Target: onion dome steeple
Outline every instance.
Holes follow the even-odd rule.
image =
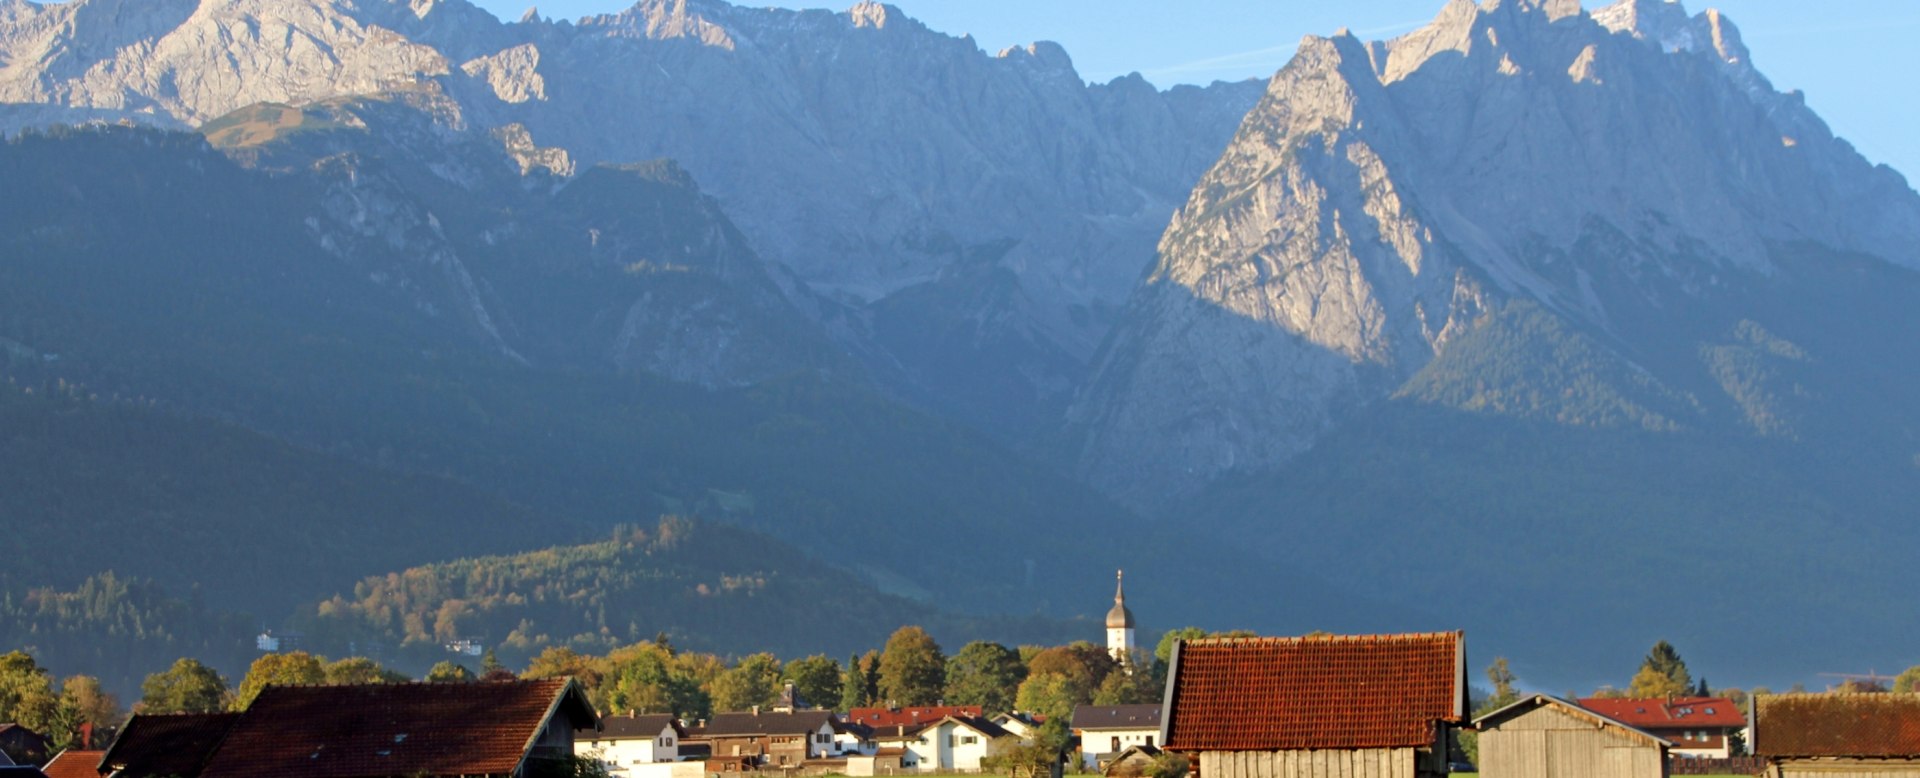
[[[1130,610],[1125,606],[1123,571],[1118,571],[1116,593],[1113,607],[1106,616],[1106,628],[1111,629],[1131,629],[1135,627],[1134,617]]]

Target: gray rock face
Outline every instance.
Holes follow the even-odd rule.
[[[986,253],[1017,282],[1019,294],[979,298],[999,308],[960,310],[940,321],[915,320],[892,340],[906,349],[959,348],[998,372],[1032,374],[1027,402],[1061,405],[1152,256],[1153,242],[1194,179],[1215,159],[1260,89],[1255,82],[1159,92],[1135,76],[1089,87],[1060,47],[1047,42],[985,55],[972,40],[933,32],[890,6],[865,1],[843,13],[738,8],[716,0],[645,0],[619,14],[555,23],[536,16],[505,25],[462,0],[80,0],[52,7],[0,0],[1,122],[13,129],[36,122],[128,118],[165,126],[196,126],[250,103],[294,104],[432,86],[457,101],[466,120],[482,131],[516,126],[510,141],[564,151],[581,165],[675,158],[733,215],[756,253],[792,269],[808,288],[858,308],[915,287],[936,288]],[[967,340],[934,336],[970,321],[991,323],[991,331]],[[1005,342],[1032,342],[1033,349],[1000,349]]]
[[[1348,409],[1382,398],[1434,358],[1454,336],[1504,300],[1528,300],[1609,337],[1630,340],[1625,312],[1683,305],[1740,277],[1769,275],[1778,248],[1804,242],[1920,268],[1920,200],[1895,171],[1867,163],[1791,94],[1778,94],[1754,68],[1732,24],[1715,11],[1691,17],[1676,3],[1633,0],[1586,15],[1571,2],[1454,0],[1431,25],[1391,42],[1367,44],[1349,36],[1306,40],[1161,239],[1159,261],[1072,411],[1082,470],[1099,485],[1144,503],[1164,502],[1228,472],[1273,467],[1311,446]]]

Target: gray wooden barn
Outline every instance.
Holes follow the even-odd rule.
[[[1668,751],[1673,743],[1560,698],[1536,694],[1484,715],[1474,721],[1479,732],[1479,773],[1482,778],[1665,778],[1668,774]]]

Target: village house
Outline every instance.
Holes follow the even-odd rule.
[[[135,717],[108,753],[101,764],[129,777],[176,775],[185,778],[377,778],[400,775],[428,778],[525,778],[573,757],[575,730],[592,726],[596,715],[578,685],[568,678],[525,681],[309,686],[267,686],[244,711],[223,722],[217,717]],[[210,735],[218,735],[211,748],[206,743]]]
[[[134,715],[127,723],[119,736],[103,756],[99,766],[102,772],[125,778],[199,778],[202,769],[240,715],[236,713],[206,714]]]
[[[991,721],[1017,738],[1023,743],[1030,743],[1040,727],[1045,721],[1045,717],[1023,712],[1007,712],[995,715]]]
[[[1668,774],[1668,752],[1670,741],[1566,700],[1538,693],[1477,718],[1473,724],[1478,731],[1479,774],[1484,778],[1665,778]]]
[[[1463,633],[1451,633],[1283,638],[1223,638],[1179,641],[1172,656],[1160,741],[1162,750],[1185,754],[1193,766],[1193,778],[1313,778],[1360,775],[1384,778],[1436,778],[1448,774],[1448,748],[1452,730],[1466,724],[1468,707],[1466,658]]]
[[[833,752],[842,755],[873,755],[877,749],[877,743],[873,740],[874,729],[861,723],[834,718],[832,722],[834,733]]]
[[[40,769],[49,778],[100,778],[99,768],[105,751],[69,749],[62,752]]]
[[[680,758],[680,742],[685,739],[685,730],[674,716],[665,714],[646,715],[630,714],[626,716],[610,716],[600,719],[597,726],[577,730],[574,735],[575,755],[600,761],[614,778],[637,778],[637,772],[629,770],[635,766],[678,762]]]
[[[985,759],[998,753],[999,742],[1014,740],[1012,734],[982,716],[951,716],[914,726],[899,725],[889,729],[876,729],[872,737],[878,748],[876,754],[885,754],[892,750],[900,750],[903,768],[916,768],[923,772],[979,771]]]
[[[0,764],[11,766],[34,766],[46,763],[53,755],[51,741],[45,736],[24,726],[14,723],[0,723],[0,754],[4,754],[8,761]]]
[[[1131,747],[1138,746],[1157,747],[1161,726],[1161,706],[1157,704],[1105,706],[1084,705],[1075,707],[1070,724],[1072,732],[1080,739],[1085,769],[1096,770]]]
[[[1581,706],[1669,741],[1673,744],[1671,753],[1674,757],[1723,759],[1732,755],[1732,739],[1747,727],[1746,718],[1735,703],[1725,698],[1686,696],[1669,698],[1583,698],[1577,702]]]
[[[1920,778],[1920,695],[1890,694],[1829,693],[1821,694],[1765,695],[1755,698],[1752,751],[1767,761],[1767,778]]]
[[[796,767],[807,760],[832,756],[835,732],[831,713],[826,711],[792,711],[782,712],[754,710],[750,712],[719,713],[705,724],[702,736],[711,749],[710,772],[727,772],[729,767],[781,766]]]
[[[1157,747],[1144,745],[1134,745],[1108,760],[1101,773],[1107,778],[1143,778],[1151,773],[1156,759],[1163,753]]]

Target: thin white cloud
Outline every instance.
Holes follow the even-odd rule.
[[[1283,65],[1297,49],[1297,44],[1288,44],[1211,57],[1142,71],[1142,75],[1157,83],[1162,79],[1171,77],[1175,81],[1182,75],[1226,71],[1241,71],[1250,76],[1265,75]],[[1408,31],[1427,23],[1425,19],[1351,31],[1354,36],[1364,38]]]

